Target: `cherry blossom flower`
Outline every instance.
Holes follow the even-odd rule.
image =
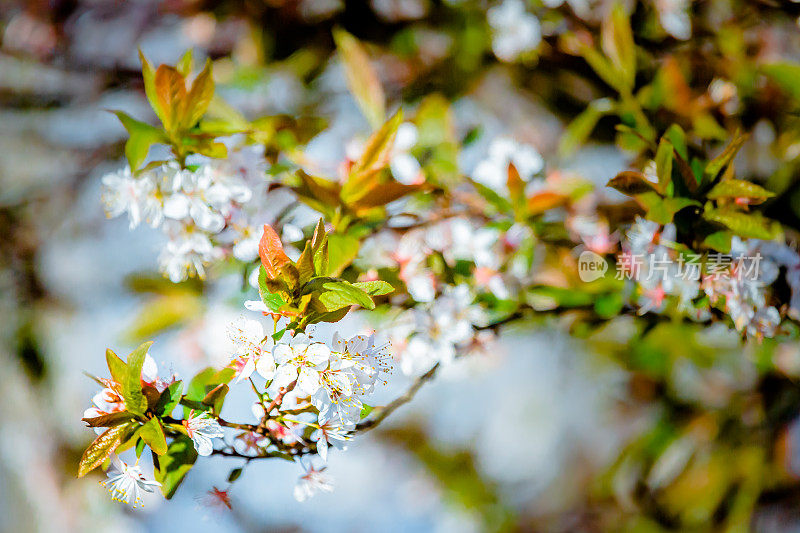
[[[156,186],[151,175],[146,173],[139,177],[133,177],[130,167],[126,167],[118,171],[107,174],[102,178],[103,189],[102,198],[107,216],[113,218],[127,212],[129,219],[129,227],[132,231],[143,221],[147,221],[152,227],[157,227],[163,219],[163,210],[155,194]]]
[[[213,450],[212,438],[220,438],[224,436],[224,431],[217,421],[212,418],[205,411],[196,416],[193,409],[188,419],[181,421],[193,443],[194,447],[199,455],[204,456],[208,456],[212,454]]]
[[[319,424],[318,428],[311,436],[316,442],[318,455],[327,463],[329,444],[333,444],[337,449],[346,450],[346,443],[352,438],[348,435],[348,431],[354,429],[354,424],[345,425],[339,419],[331,418]]]
[[[159,261],[162,271],[172,282],[178,283],[196,274],[202,280],[205,276],[205,265],[222,256],[222,252],[212,244],[207,235],[197,232],[181,234],[169,240],[159,256]]]
[[[142,505],[142,491],[152,493],[156,487],[161,487],[160,483],[155,481],[146,479],[142,474],[141,467],[137,464],[130,466],[120,460],[117,456],[112,454],[110,466],[106,473],[108,479],[100,483],[109,490],[113,500],[133,505],[135,507]]]
[[[262,324],[257,321],[240,317],[229,326],[228,335],[231,343],[230,352],[233,358],[232,364],[236,372],[237,377],[236,382],[249,378],[255,370],[263,377],[268,380],[274,376],[276,367],[275,361],[271,352],[273,339],[265,334]]]
[[[313,467],[313,465],[309,465],[304,474],[299,479],[294,489],[294,496],[297,501],[303,502],[313,496],[318,492],[333,492],[333,486],[332,481],[325,471],[325,467],[318,470]]]
[[[323,343],[313,342],[305,335],[297,335],[288,343],[279,343],[273,349],[274,362],[279,366],[274,377],[274,384],[278,387],[285,387],[296,379],[298,389],[309,395],[315,394],[321,385],[320,376],[320,371],[325,369],[331,354],[330,348]]]

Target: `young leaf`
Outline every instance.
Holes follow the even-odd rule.
[[[611,99],[603,98],[592,102],[574,119],[570,122],[562,136],[558,148],[559,154],[563,157],[573,154],[577,148],[584,144],[601,118],[613,110]]]
[[[610,16],[603,21],[601,32],[601,47],[614,66],[625,88],[629,91],[633,89],[636,71],[636,62],[634,41],[629,18],[621,4],[615,3]]]
[[[282,272],[287,266],[292,265],[291,259],[285,254],[280,237],[270,225],[265,224],[262,236],[259,243],[259,256],[266,272],[267,277],[274,280],[280,277]]]
[[[194,63],[193,60],[193,52],[190,47],[184,54],[178,62],[176,66],[177,70],[182,76],[186,77],[190,76],[193,70]]]
[[[160,103],[157,92],[155,82],[155,71],[152,65],[140,49],[139,52],[139,57],[141,62],[143,79],[146,96],[151,106],[158,117],[162,124],[165,124],[165,112]]]
[[[299,284],[303,284],[312,278],[315,274],[314,255],[311,241],[307,241],[303,251],[297,261],[298,275],[299,275],[298,282]]]
[[[166,130],[171,133],[175,132],[180,125],[180,121],[183,115],[183,111],[186,98],[185,78],[173,67],[165,65],[160,65],[155,72],[154,80],[157,99],[163,114],[162,118],[162,122]]]
[[[219,413],[222,407],[225,398],[229,390],[229,386],[223,383],[217,386],[213,389],[203,398],[202,403],[212,407],[212,409],[215,413]]]
[[[769,240],[774,239],[782,234],[782,229],[779,223],[768,219],[764,217],[759,213],[745,213],[728,208],[710,209],[707,206],[702,216],[707,220],[718,223],[725,226],[741,237]]]
[[[127,364],[110,349],[106,349],[106,360],[109,371],[112,378],[116,383],[122,384],[127,374]]]
[[[126,411],[121,411],[89,418],[82,418],[81,420],[87,424],[87,427],[114,427],[132,420],[133,416],[132,414]]]
[[[636,196],[637,201],[644,207],[647,212],[647,218],[660,224],[667,224],[671,222],[677,212],[692,205],[697,206],[702,205],[698,202],[688,198],[679,197],[667,198],[663,198],[654,192],[647,192]]]
[[[176,381],[163,391],[154,409],[155,413],[160,416],[170,416],[175,407],[178,405],[183,393],[182,381]]]
[[[709,199],[747,199],[749,204],[755,204],[763,202],[767,199],[775,196],[775,194],[754,183],[744,180],[731,179],[718,182],[707,195]]]
[[[139,436],[156,454],[161,455],[165,454],[167,451],[167,444],[161,423],[158,418],[152,418],[142,426],[139,431]]]
[[[195,79],[187,96],[183,111],[181,124],[183,128],[190,128],[195,125],[208,109],[214,94],[214,83],[212,77],[212,66],[210,58],[202,70]]]
[[[657,192],[654,184],[648,181],[642,173],[633,171],[623,171],[609,181],[607,185],[627,195],[631,196],[647,192],[653,191]]]
[[[352,285],[372,296],[379,296],[388,294],[394,291],[394,287],[390,284],[381,280],[374,280],[376,281],[357,282]]]
[[[134,119],[121,111],[114,112],[130,135],[125,145],[125,152],[130,168],[134,173],[139,168],[146,158],[150,148],[154,144],[169,142],[162,131],[148,124]]]
[[[259,288],[259,294],[262,300],[269,309],[274,312],[277,312],[288,303],[283,298],[279,293],[270,291],[270,280],[267,279],[266,272],[262,264],[260,268],[258,280]]]
[[[319,272],[326,275],[337,276],[346,268],[350,265],[357,255],[360,247],[360,243],[359,239],[349,234],[345,234],[331,233],[328,237],[328,267],[326,272]]]
[[[655,158],[656,168],[656,173],[658,177],[659,188],[661,193],[665,194],[671,181],[674,149],[672,145],[667,139],[662,137],[659,143]]]
[[[733,159],[747,138],[747,136],[737,134],[727,147],[723,151],[722,153],[709,162],[704,171],[704,181],[711,183],[715,182],[718,175]]]
[[[188,436],[180,435],[173,440],[168,447],[166,453],[158,458],[158,465],[154,472],[155,480],[161,483],[161,489],[165,498],[169,499],[172,497],[184,478],[195,462],[198,456],[191,440]]]
[[[370,310],[375,308],[375,304],[367,293],[346,281],[338,281],[334,282],[327,282],[322,285],[327,291],[319,295],[319,298],[328,311],[335,311],[349,305],[359,305],[364,308]]]
[[[125,378],[122,382],[122,394],[127,410],[136,415],[143,415],[147,407],[147,400],[142,392],[141,379],[141,373],[146,354],[149,348],[152,344],[152,340],[142,344],[138,347],[128,356],[127,367],[127,372]]]
[[[385,118],[385,96],[379,79],[369,60],[368,56],[357,39],[347,32],[341,29],[333,29],[333,35],[337,49],[344,66],[349,88],[362,112],[370,124],[374,128],[378,127]]]
[[[79,464],[78,477],[82,477],[104,462],[114,451],[128,432],[131,426],[127,424],[117,426],[110,428],[101,434],[91,443],[82,456]]]

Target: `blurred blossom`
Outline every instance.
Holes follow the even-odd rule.
[[[539,21],[534,15],[526,11],[525,3],[521,0],[504,0],[499,4],[492,7],[487,11],[487,19],[493,33],[492,44],[492,49],[496,56],[503,61],[512,62],[516,60],[525,53],[536,49],[541,41],[541,31]]]
[[[691,21],[689,16],[690,0],[655,0],[656,8],[658,12],[660,22],[666,32],[677,39],[686,40],[690,38],[692,32]]]
[[[406,20],[413,20],[422,18],[427,14],[429,6],[427,0],[369,0],[374,11],[383,19],[390,22],[396,22]]]
[[[475,181],[489,188],[502,195],[508,195],[507,179],[508,180],[509,165],[512,163],[523,181],[531,183],[534,177],[544,169],[544,160],[535,148],[530,145],[519,143],[510,137],[498,137],[491,142],[488,151],[488,157],[479,163],[475,168],[472,176]]]

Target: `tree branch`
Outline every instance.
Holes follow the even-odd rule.
[[[356,432],[364,432],[373,428],[382,422],[387,417],[400,407],[412,400],[420,388],[426,383],[434,378],[441,364],[437,362],[433,367],[424,374],[418,377],[404,394],[385,406],[376,408],[373,412],[377,411],[378,413],[375,417],[360,422],[356,427]]]

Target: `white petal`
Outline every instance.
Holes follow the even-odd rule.
[[[320,377],[317,371],[307,367],[303,367],[300,371],[297,383],[298,389],[308,395],[314,394],[320,387]]]
[[[265,380],[270,380],[274,377],[276,369],[276,365],[274,360],[272,356],[267,354],[263,354],[258,360],[256,364],[256,370]]]
[[[305,350],[305,356],[306,360],[315,365],[318,365],[327,362],[331,354],[330,348],[322,343],[313,343]]]

